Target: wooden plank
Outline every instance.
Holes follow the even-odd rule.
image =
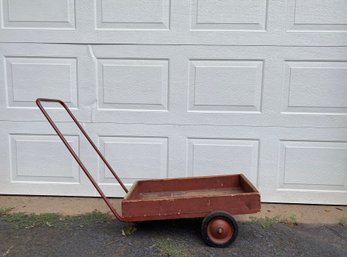
[[[204,217],[213,211],[221,210],[226,211],[233,215],[256,213],[260,210],[260,196],[256,193],[239,194],[228,196],[200,197],[163,199],[131,201],[123,201],[122,204],[124,218],[128,221],[140,221],[153,220],[170,219],[193,218],[199,218]]]
[[[140,199],[155,199],[180,198],[189,197],[202,196],[206,197],[211,196],[228,195],[233,194],[237,194],[243,192],[241,188],[218,188],[216,189],[206,189],[190,190],[174,191],[154,192],[140,193],[139,196]]]

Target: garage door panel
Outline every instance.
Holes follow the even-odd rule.
[[[347,31],[347,17],[346,12],[347,6],[347,2],[342,0],[325,0],[317,2],[313,0],[288,0],[288,25],[288,30],[293,31],[313,31],[317,30],[324,31]]]
[[[2,120],[44,120],[43,116],[37,111],[33,100],[39,95],[66,99],[82,121],[92,120],[100,122],[110,122],[171,124],[175,123],[194,124],[213,124],[228,125],[237,124],[267,126],[311,126],[344,126],[346,122],[345,86],[342,82],[346,74],[345,63],[347,52],[345,48],[285,48],[261,47],[182,47],[178,50],[173,46],[109,46],[91,47],[89,53],[86,47],[63,45],[38,46],[34,44],[28,44],[25,48],[11,44],[2,44],[4,51],[4,63],[2,77]],[[60,111],[55,114],[59,120],[68,120]],[[248,76],[239,76],[239,71],[246,72]],[[45,65],[45,72],[37,72]],[[102,72],[104,65],[107,72]],[[97,83],[97,94],[94,90]],[[313,97],[306,97],[309,93]],[[29,76],[34,73],[38,76]],[[90,113],[92,107],[92,118]]]
[[[336,142],[304,141],[281,141],[280,164],[280,175],[281,187],[293,189],[303,187],[313,189],[329,190],[334,189],[341,190],[346,189],[347,184],[346,181],[347,146],[346,142]]]
[[[96,193],[68,151],[50,126],[46,123],[38,123],[30,124],[26,122],[17,122],[15,123],[0,121],[0,137],[2,142],[1,149],[2,154],[0,162],[0,193],[6,194],[61,195],[95,195]],[[72,124],[58,124],[58,126],[66,136],[67,140],[75,151],[86,163],[87,167],[91,166],[87,157],[89,155],[87,146],[85,141],[81,140],[81,136],[77,131]]]
[[[195,126],[156,125],[122,124],[89,124],[88,126],[92,133],[100,134],[115,141],[125,140],[127,144],[135,138],[135,145],[146,137],[150,137],[149,141],[160,138],[168,138],[167,144],[168,154],[168,177],[191,176],[243,173],[255,184],[260,188],[263,201],[282,201],[287,198],[276,198],[277,194],[281,195],[287,192],[301,193],[300,201],[305,202],[320,203],[319,199],[314,196],[320,191],[325,200],[331,195],[340,199],[345,192],[347,183],[345,174],[346,146],[345,138],[347,134],[346,129],[327,129],[247,127],[207,126],[200,125],[198,130]],[[120,187],[111,181],[100,183],[109,195],[116,195],[121,193]],[[117,165],[117,159],[121,157],[125,151],[120,150],[121,146],[118,142],[114,149],[121,152],[120,156],[113,154],[110,158],[114,158],[114,168],[122,173],[127,166]],[[138,158],[129,150],[124,160],[136,162]],[[130,174],[124,174],[123,176],[129,188],[134,180],[129,180]],[[153,158],[160,162],[161,156],[153,154]],[[155,178],[161,178],[160,172],[156,172]],[[286,146],[287,154],[283,153]],[[185,173],[180,170],[183,166]]]
[[[177,142],[173,142],[174,130],[172,127],[156,125],[127,124],[118,124],[110,123],[106,124],[98,123],[88,123],[84,126],[86,130],[110,164],[122,180],[127,188],[131,187],[135,181],[142,179],[166,178],[170,177],[170,167],[172,164],[172,158],[176,158],[171,154],[177,151],[176,149]],[[89,149],[89,154],[90,169],[97,172],[95,176],[97,182],[104,192],[110,196],[123,196],[124,192],[102,161],[97,156],[93,150]],[[179,176],[179,174],[174,175]]]
[[[342,0],[328,0],[322,1],[318,4],[312,0],[298,1],[294,0],[282,1],[235,1],[177,0],[134,1],[131,5],[121,1],[98,0],[92,1],[72,0],[46,1],[36,0],[29,3],[23,0],[2,0],[1,20],[3,25],[0,30],[1,42],[95,43],[112,43],[179,44],[260,45],[327,45],[346,45],[346,3]]]
[[[99,104],[93,115],[94,120],[100,122],[116,122],[120,120],[131,123],[171,124],[178,123],[186,123],[191,124],[224,122],[235,124],[235,120],[245,120],[250,121],[249,117],[242,117],[241,113],[246,113],[256,120],[261,120],[260,115],[263,85],[264,63],[264,54],[252,48],[248,49],[225,47],[221,49],[217,47],[196,47],[182,46],[178,48],[173,46],[107,46],[94,46],[93,50],[99,64],[98,76]],[[114,91],[115,85],[121,87],[117,92],[124,92],[123,96],[115,94],[115,98],[109,103],[101,103],[104,89],[108,82]],[[112,66],[108,74],[102,71],[104,65]],[[147,92],[151,92],[151,97],[146,99]],[[108,93],[107,98],[113,97]],[[122,73],[118,75],[117,70]],[[139,89],[134,92],[134,88]]]
[[[0,140],[5,143],[0,146],[0,193],[96,196],[96,192],[69,155],[35,104],[36,97],[58,98],[66,102],[129,188],[137,179],[164,178],[243,173],[260,189],[263,201],[303,203],[346,204],[347,194],[347,99],[347,16],[345,0],[238,1],[234,0],[95,0],[91,1],[75,0],[0,0]],[[47,108],[88,167],[98,183],[108,195],[123,197],[124,193],[61,107],[48,102]]]
[[[149,0],[145,1],[136,0],[130,5],[120,0],[113,1],[107,0],[98,0],[96,3],[96,9],[97,29],[113,29],[111,30],[124,29],[130,30],[137,29],[147,29],[151,30],[162,29],[170,29],[170,0]]]
[[[336,45],[345,46],[347,42],[345,21],[347,16],[345,11],[346,1],[332,0],[321,1],[319,5],[314,1],[309,0],[305,1],[290,0],[286,1],[257,1],[257,3],[249,1],[213,1],[193,0],[190,14],[191,18],[191,27],[189,35],[185,37],[194,42],[198,41],[210,44],[263,45],[307,45],[311,46],[330,45]]]
[[[49,45],[43,46],[30,44],[26,47],[16,44],[0,44],[0,51],[3,61],[0,67],[2,71],[0,77],[1,85],[0,120],[44,120],[44,118],[37,109],[35,102],[36,98],[41,97],[62,99],[73,111],[83,121],[90,120],[90,106],[95,100],[94,86],[91,81],[95,72],[86,47],[71,46],[63,45]],[[55,104],[45,104],[50,108],[52,113],[57,120],[69,120],[63,111],[57,111],[62,108]]]
[[[60,141],[59,136],[47,135],[41,135],[29,134],[25,135],[19,134],[10,134],[10,153],[11,157],[12,179],[13,182],[23,182],[27,181],[32,182],[36,182],[40,181],[47,182],[63,182],[78,183],[80,182],[78,165],[74,161],[69,155],[64,146]],[[75,151],[79,152],[79,137],[75,135],[73,136],[66,136],[67,140],[72,146]]]
[[[34,107],[35,105],[34,101],[39,95],[43,95],[49,98],[58,98],[69,104],[70,107],[77,107],[77,60],[74,58],[54,58],[10,57],[5,57],[7,75],[6,75],[9,106],[14,107]]]
[[[188,152],[188,176],[209,176],[227,174],[234,174],[243,173],[257,185],[258,168],[259,140],[244,140],[223,138],[219,139],[205,138],[187,138]]]
[[[347,98],[345,97],[347,94],[347,85],[344,83],[347,79],[347,62],[339,62],[327,61],[323,62],[315,61],[286,61],[286,80],[283,104],[284,104],[283,111],[285,112],[308,113],[325,113],[334,114],[338,113],[347,114]]]
[[[244,61],[230,60],[226,61],[220,60],[190,60],[189,77],[189,107],[188,111],[196,111],[200,112],[209,111],[221,112],[236,111],[244,112],[251,111],[255,112],[260,111],[261,106],[263,75],[263,61]]]
[[[172,48],[148,46],[149,47],[139,46],[130,47],[126,46],[92,46],[97,65],[97,105],[93,112],[93,121],[106,122],[151,123],[167,124],[174,121],[174,117],[177,113],[176,109],[170,106],[174,105],[178,106],[174,96],[177,95],[178,78],[176,69],[180,64],[174,56],[174,52]],[[176,55],[181,55],[178,51]]]
[[[124,136],[99,136],[99,143],[101,152],[103,153],[113,167],[117,167],[118,174],[125,183],[132,183],[137,180],[141,179],[162,178],[168,178],[168,137]],[[99,160],[100,179],[99,180],[100,183],[115,182],[111,173],[106,170],[106,169]]]
[[[29,2],[24,0],[2,0],[0,16],[2,25],[0,31],[1,42],[37,42],[37,35],[39,35],[39,42],[47,41],[48,42],[56,42],[56,39],[70,38],[71,41],[76,40],[78,35],[83,36],[82,33],[79,33],[81,24],[80,20],[89,17],[82,14],[83,7],[78,4],[79,0],[50,0],[46,1],[40,0],[34,0]]]
[[[319,54],[313,48],[307,49],[303,47],[291,52],[286,52],[282,59],[282,64],[277,66],[282,66],[282,93],[281,114],[279,118],[286,124],[299,124],[303,126],[328,127],[343,127],[347,124],[346,107],[347,102],[344,96],[347,93],[345,84],[343,82],[347,74],[346,68],[347,52],[345,48],[329,48],[319,49]]]
[[[218,128],[206,126],[199,126],[199,130],[194,126],[159,125],[96,123],[86,124],[86,129],[92,135],[92,139],[97,142],[101,150],[129,189],[135,181],[141,179],[154,179],[178,177],[215,175],[245,173],[256,185],[258,177],[259,148],[260,142],[260,131],[249,129],[241,131],[230,127],[222,127]],[[124,194],[121,188],[100,160],[95,155],[92,159],[92,169],[98,169],[98,182],[101,187],[108,195],[117,196]]]
[[[169,66],[169,60],[161,59],[128,60],[124,59],[98,59],[98,107],[104,109],[110,109],[115,110],[119,109],[144,110],[167,110],[168,106]]]
[[[193,0],[191,3],[191,12],[192,20],[191,29],[196,30],[198,29],[209,30],[266,30],[267,0],[259,1],[255,3],[252,1],[217,1],[197,0]]]
[[[88,123],[84,126],[125,182],[128,188],[140,176],[144,178],[155,178],[240,173],[245,173],[260,189],[263,201],[307,202],[314,203],[326,202],[340,204],[344,204],[347,184],[346,177],[346,129],[316,128],[234,127],[226,126],[193,126],[93,123]],[[23,121],[19,127],[7,122],[2,122],[2,126],[7,131],[0,136],[8,140],[8,145],[2,145],[2,151],[14,153],[14,141],[18,141],[21,148],[18,152],[20,167],[30,169],[35,167],[27,159],[32,155],[44,153],[44,162],[37,158],[38,175],[42,173],[57,164],[47,164],[51,157],[50,155],[45,156],[45,149],[58,143],[47,123],[36,123],[34,127]],[[2,171],[11,170],[9,174],[2,174],[5,193],[58,194],[63,190],[65,195],[94,195],[91,186],[82,173],[79,174],[81,183],[63,182],[56,180],[48,182],[49,177],[37,182],[37,178],[32,181],[12,181],[13,167],[13,157],[9,154],[2,163]],[[108,195],[118,196],[123,195],[122,190],[105,169],[95,154],[82,137],[79,138],[80,154],[95,178]],[[68,136],[69,140],[74,141],[78,135],[71,124],[58,124]],[[58,159],[68,167],[71,163],[62,154]],[[34,144],[35,151],[28,153],[24,150]],[[12,139],[12,151],[8,148]],[[66,168],[65,173],[73,174]],[[48,184],[53,186],[48,190]]]
[[[270,129],[269,133],[264,136],[260,150],[262,155],[260,164],[259,183],[259,187],[267,201],[273,202],[280,201],[279,199],[286,199],[291,202],[298,203],[303,203],[308,202],[313,203],[328,202],[331,204],[345,204],[347,183],[346,162],[347,155],[346,148],[346,141],[347,131],[345,128],[341,129],[325,128],[282,128],[280,129]]]
[[[3,0],[3,19],[5,28],[21,28],[25,27],[30,28],[56,28],[63,29],[75,27],[75,0],[50,0],[46,1],[38,0],[34,0],[30,2],[23,0]]]
[[[194,124],[264,126],[294,126],[343,127],[347,123],[345,94],[346,88],[345,84],[347,52],[345,48],[268,47],[210,46],[96,46],[92,48],[98,61],[98,107],[93,114],[93,120],[99,122],[114,122],[164,124]],[[106,102],[103,100],[106,91]],[[107,67],[104,73],[103,66]]]

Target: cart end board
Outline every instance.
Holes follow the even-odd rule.
[[[206,216],[213,211],[225,211],[233,215],[255,213],[260,211],[260,195],[256,188],[242,175],[228,175],[226,176],[198,177],[156,180],[138,181],[129,192],[127,196],[122,202],[122,206],[123,218],[127,221],[141,221],[171,219],[192,218],[201,218]]]

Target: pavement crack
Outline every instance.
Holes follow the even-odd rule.
[[[10,246],[8,250],[2,255],[4,257],[8,255],[13,247],[15,246],[13,245],[11,246]]]

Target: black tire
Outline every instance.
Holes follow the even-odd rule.
[[[233,217],[228,213],[224,211],[216,211],[211,213],[203,219],[201,227],[201,231],[202,237],[205,243],[210,246],[214,247],[218,247],[220,248],[228,246],[235,241],[238,234],[238,227],[237,223]]]

